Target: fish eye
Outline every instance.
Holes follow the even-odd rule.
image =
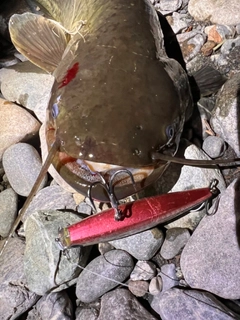
[[[52,116],[54,119],[57,118],[57,117],[59,113],[59,109],[57,103],[54,103],[52,107],[52,111],[51,109],[52,113]]]
[[[167,126],[166,130],[166,134],[169,139],[172,139],[174,137],[175,133],[175,126],[174,125],[171,125]]]

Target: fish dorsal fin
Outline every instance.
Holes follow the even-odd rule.
[[[9,30],[12,41],[17,50],[30,60],[33,63],[45,70],[52,73],[56,68],[60,62],[68,41],[67,37],[63,29],[54,23],[54,22],[43,17],[32,13],[25,13],[20,15],[16,14],[12,16],[9,22]]]
[[[57,21],[62,27],[64,31],[70,34],[74,34],[78,33],[81,27],[84,23],[83,16],[82,18],[83,12],[82,7],[86,5],[85,1],[79,0],[37,0],[36,2],[47,11],[49,17],[50,15],[53,20]]]

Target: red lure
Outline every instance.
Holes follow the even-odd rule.
[[[211,198],[216,189],[215,187],[211,187],[207,188],[204,188],[165,194],[153,197],[146,198],[132,202],[120,205],[118,208],[125,219],[118,221],[114,220],[115,211],[114,208],[109,209],[87,218],[73,225],[60,229],[59,236],[56,240],[60,245],[62,249],[65,249],[75,245],[81,245],[85,246],[117,239],[137,233],[173,219],[194,207]]]

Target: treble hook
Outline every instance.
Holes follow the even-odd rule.
[[[89,186],[87,195],[89,199],[91,205],[95,212],[97,211],[92,197],[92,188],[97,185],[101,185],[106,191],[110,201],[111,206],[114,208],[115,212],[114,218],[117,222],[118,221],[125,219],[121,211],[118,207],[119,203],[115,195],[113,181],[116,176],[117,175],[124,172],[128,174],[135,188],[135,183],[134,178],[130,170],[126,169],[119,169],[110,176],[109,183],[107,183],[103,176],[99,173],[98,174],[101,180],[102,181],[97,181],[93,183]]]

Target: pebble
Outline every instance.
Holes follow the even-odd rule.
[[[56,241],[55,240],[58,236],[58,229],[77,222],[81,219],[75,214],[69,212],[49,211],[39,211],[32,213],[25,223],[26,247],[24,255],[24,269],[29,289],[34,292],[40,295],[43,295],[50,291],[57,292],[62,290],[76,283],[76,278],[81,271],[77,264],[84,266],[89,253],[90,247],[85,248],[81,247],[73,248],[68,251],[70,258],[65,255],[61,254],[60,250]]]
[[[60,292],[47,294],[40,298],[40,299],[33,308],[33,309],[29,311],[28,315],[27,320],[44,320],[48,319],[61,320],[68,320],[73,319],[74,315],[72,302],[71,301],[68,296],[66,292],[62,291]]]
[[[73,212],[76,208],[76,205],[72,194],[62,189],[60,186],[56,185],[51,185],[51,186],[43,188],[44,189],[40,190],[31,202],[24,215],[23,220],[24,221],[33,213],[39,210],[73,210]]]
[[[186,244],[190,237],[190,234],[188,229],[182,228],[169,228],[166,233],[166,237],[161,248],[160,253],[164,259],[168,260],[174,258],[181,250]]]
[[[240,82],[240,73],[239,73],[232,76],[223,86],[221,90],[218,94],[216,104],[214,109],[212,112],[211,125],[216,134],[218,135],[232,147],[236,153],[239,158],[240,154],[239,133],[239,121],[238,117],[239,109],[239,102],[240,94],[239,90]]]
[[[88,306],[84,308],[80,307],[78,307],[76,311],[76,320],[97,320],[98,318],[98,310],[95,310],[92,306],[88,307]]]
[[[184,248],[182,253],[180,262],[183,275],[186,281],[190,287],[205,290],[217,295],[225,299],[240,299],[240,288],[237,280],[240,276],[240,271],[239,267],[240,263],[239,244],[239,204],[238,200],[240,196],[240,180],[234,180],[231,184],[221,195],[217,211],[214,215],[204,217]]]
[[[14,190],[10,188],[0,192],[0,235],[3,237],[7,237],[13,224],[15,220],[17,215],[18,197]]]
[[[159,276],[155,276],[157,277],[152,278],[149,285],[149,292],[151,295],[155,295],[159,294],[162,290],[163,285],[162,282],[162,278]]]
[[[216,43],[220,43],[224,40],[230,37],[233,37],[235,32],[235,28],[233,26],[217,25],[210,25],[212,26],[207,26],[205,29],[205,33],[207,34],[208,38],[209,41],[213,41]]]
[[[33,136],[38,132],[40,125],[39,123],[32,115],[22,108],[10,102],[0,98],[0,160],[1,160],[4,152],[7,148],[16,143]],[[18,120],[21,119],[21,121]]]
[[[142,297],[146,295],[147,292],[148,294],[149,284],[147,281],[141,280],[130,280],[128,283],[128,287],[131,293],[135,295],[137,297]]]
[[[135,281],[138,280],[151,280],[156,274],[156,268],[155,264],[150,261],[144,261],[138,260],[130,276],[130,279]]]
[[[175,11],[180,8],[182,4],[182,0],[162,0],[155,4],[155,6],[156,10],[160,12],[164,15],[171,13]]]
[[[177,39],[180,45],[182,51],[183,57],[186,63],[193,59],[200,51],[202,47],[206,40],[206,35],[201,32],[199,32],[195,30],[192,31],[180,34],[177,35]]]
[[[225,41],[221,47],[221,53],[225,56],[229,55],[231,52],[232,51],[236,49],[236,47],[240,47],[240,36],[234,39],[229,39]]]
[[[214,159],[215,158],[221,157],[224,153],[226,149],[226,145],[223,139],[219,137],[215,136],[208,136],[203,142],[202,148],[205,153],[210,157]]]
[[[195,290],[184,290],[176,288],[171,289],[166,291],[159,297],[158,303],[156,303],[154,310],[159,314],[162,320],[191,320],[195,319],[200,320],[228,320],[235,319],[234,314],[211,294],[207,292],[203,292]]]
[[[239,0],[218,1],[214,0],[189,0],[188,10],[191,15],[197,21],[205,21],[207,20],[214,24],[235,25],[240,23]]]
[[[187,15],[185,14],[181,14],[177,12],[172,12],[174,13],[170,16],[167,16],[166,18],[172,29],[175,34],[177,34],[182,31],[188,27],[188,22],[190,22],[188,18],[187,20]]]
[[[161,271],[158,274],[158,276],[161,276],[162,282],[162,292],[163,292],[173,287],[178,286],[179,282],[179,281],[176,275],[176,267],[174,263],[169,263],[171,264],[166,264],[161,267]]]
[[[15,102],[33,111],[41,122],[45,122],[46,114],[46,109],[51,93],[51,89],[54,81],[54,77],[50,74],[42,70],[28,61],[16,64],[13,66],[8,68],[4,68],[0,70],[0,75],[1,91],[5,99]]]
[[[42,167],[41,159],[38,153],[35,148],[28,144],[24,143],[18,143],[11,146],[4,152],[3,159],[3,167],[7,176],[9,183],[16,193],[22,196],[28,196],[37,178]],[[40,190],[46,184],[47,180],[47,176],[46,174],[40,186]]]
[[[23,268],[23,256],[25,244],[20,239],[16,238],[10,238],[8,245],[0,258],[0,318],[4,320],[7,319],[16,319],[22,314],[28,310],[36,303],[39,298],[39,296],[29,290]]]
[[[116,289],[104,295],[101,300],[101,307],[99,317],[96,319],[101,320],[117,320],[124,319],[129,320],[142,319],[153,320],[157,320],[157,318],[149,313],[140,303],[128,290],[124,289]]]
[[[156,253],[160,248],[163,242],[164,238],[163,232],[159,229],[158,228],[154,228],[131,236],[130,236],[120,239],[108,242],[112,245],[117,249],[121,249],[126,251],[130,254],[135,258],[139,260],[150,260]]]
[[[78,278],[77,282],[76,291],[76,295],[79,300],[85,303],[90,303],[97,299],[110,290],[114,288],[121,282],[125,281],[129,276],[133,268],[134,264],[132,257],[126,252],[122,250],[112,250],[101,256],[99,256],[93,260],[87,265]]]

